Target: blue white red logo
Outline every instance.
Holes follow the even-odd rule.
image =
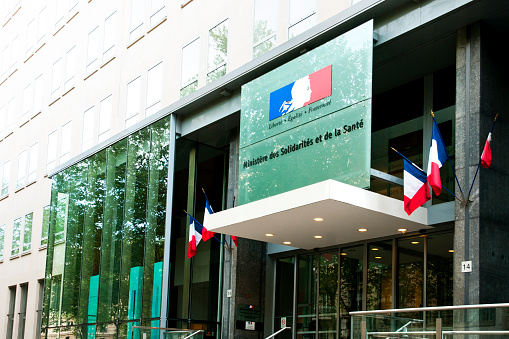
[[[295,81],[275,91],[271,92],[270,97],[269,121],[322,99],[331,95],[332,79],[332,64],[324,68]]]

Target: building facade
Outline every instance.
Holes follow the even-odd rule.
[[[508,184],[506,169],[508,68],[500,45],[505,32],[508,6],[504,0],[410,1],[388,0],[239,1],[59,1],[11,0],[0,3],[0,298],[0,331],[8,338],[154,338],[161,335],[159,328],[203,329],[205,336],[228,338],[263,338],[288,325],[281,338],[351,338],[350,311],[506,302],[507,269],[506,250],[508,210],[503,196]],[[441,170],[443,191],[409,216],[403,210],[403,161],[394,148],[425,170],[428,162],[433,110],[451,160]],[[196,256],[188,259],[189,213],[202,222],[207,196],[214,211],[207,226],[217,237],[199,243]],[[499,116],[493,132],[493,165],[476,171],[484,143],[497,112]],[[470,260],[472,272],[462,272],[461,265]],[[230,235],[240,237],[237,248]]]

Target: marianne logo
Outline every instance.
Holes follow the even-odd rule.
[[[270,100],[269,121],[291,112],[295,110],[322,99],[331,95],[332,75],[332,64],[324,68],[306,76],[270,93]]]

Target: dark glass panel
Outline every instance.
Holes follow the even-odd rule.
[[[423,288],[424,254],[424,238],[420,237],[419,238],[401,239],[397,241],[398,247],[398,280],[397,291],[398,296],[396,308],[414,308],[423,306]]]
[[[388,309],[392,308],[392,241],[385,241],[381,242],[373,243],[368,246],[368,269],[367,292],[366,300],[367,302],[367,310],[384,309]]]
[[[317,281],[318,259],[316,255],[306,255],[304,256],[299,256],[298,261],[297,309],[297,338],[303,338],[307,339],[316,338],[317,325],[316,316]]]
[[[337,252],[327,252],[325,253],[321,253],[319,257],[319,291],[318,310],[319,314],[318,323],[318,328],[319,338],[333,339],[337,338],[337,312],[339,304],[338,285],[338,274],[339,262]]]
[[[364,245],[350,247],[341,249],[340,256],[340,338],[345,339],[350,338],[351,324],[351,319],[349,312],[362,310],[363,293],[363,269]]]
[[[427,306],[448,306],[453,305],[453,248],[454,233],[450,233],[431,235],[427,237],[427,268],[426,275],[427,283],[426,287],[427,297]]]
[[[275,299],[274,330],[274,332],[279,330],[281,326],[281,319],[285,318],[288,327],[293,327],[294,287],[294,278],[295,260],[293,256],[289,258],[276,259],[276,276]],[[291,339],[292,335],[292,331],[287,330],[278,335],[278,337]]]

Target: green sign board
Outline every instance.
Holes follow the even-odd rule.
[[[238,203],[243,204],[329,179],[333,179],[362,188],[369,187],[370,170],[372,61],[372,42],[373,22],[370,21],[260,77],[243,86],[241,96],[241,114],[239,192]]]

